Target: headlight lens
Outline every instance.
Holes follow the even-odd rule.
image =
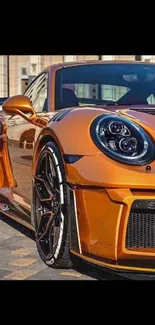
[[[142,165],[147,164],[151,162],[155,159],[155,146],[151,139],[141,127],[134,123],[122,117],[117,116],[105,115],[99,115],[93,122],[91,126],[91,134],[92,138],[95,143],[105,154],[111,158],[123,163],[134,165]]]

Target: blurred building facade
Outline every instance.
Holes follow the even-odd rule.
[[[42,55],[17,56],[19,55],[14,56],[10,55],[8,56],[4,55],[0,55],[0,97],[7,97],[9,92],[9,97],[18,94],[22,94],[27,87],[31,80],[46,67],[52,64],[59,63],[74,61],[87,60],[98,60],[100,56],[96,55],[66,55],[62,56],[58,55],[57,56],[53,55],[48,55],[40,56]],[[125,56],[110,55],[104,56],[103,54],[102,59],[105,60],[135,60],[135,55],[129,56],[131,55]],[[155,62],[155,56],[142,56],[142,60]]]

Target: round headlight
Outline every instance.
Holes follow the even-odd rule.
[[[105,115],[107,116],[100,115],[94,120],[91,126],[91,136],[96,145],[109,157],[123,163],[134,165],[142,165],[147,164],[151,162],[155,159],[155,145],[145,131],[139,126],[133,122],[122,117],[113,115]]]

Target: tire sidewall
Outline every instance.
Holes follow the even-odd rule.
[[[35,229],[36,243],[38,251],[40,255],[40,256],[48,266],[52,266],[56,265],[63,253],[63,251],[69,227],[68,208],[68,198],[66,182],[65,171],[63,162],[59,150],[56,145],[52,140],[45,145],[43,147],[41,151],[39,156],[38,161],[41,159],[43,154],[45,150],[49,151],[55,164],[57,171],[59,179],[59,183],[61,181],[62,185],[61,183],[60,197],[62,210],[61,215],[62,221],[63,219],[62,226],[63,227],[62,231],[60,230],[59,238],[56,250],[55,251],[54,256],[50,259],[46,259],[38,243],[37,236],[36,237],[37,229],[37,223],[35,213],[35,202],[33,203],[34,209],[34,221]],[[36,170],[37,171],[38,164],[37,163]]]

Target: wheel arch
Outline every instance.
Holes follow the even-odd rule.
[[[48,130],[44,129],[44,132],[40,134],[37,140],[34,150],[33,159],[32,170],[32,174],[34,177],[35,173],[36,167],[39,156],[40,153],[42,149],[47,143],[51,141],[55,143],[63,159],[63,150],[62,146],[55,133],[49,128],[47,129]]]
[[[69,228],[70,246],[70,250],[74,251],[80,254],[82,254],[79,229],[77,211],[76,202],[76,198],[74,190],[67,182],[66,184],[66,190],[68,197],[68,208]],[[42,137],[38,143],[35,154],[35,161],[34,172],[36,172],[37,165],[38,159],[42,149],[50,142],[52,141],[56,146],[61,156],[63,165],[66,174],[66,164],[63,158],[63,153],[61,147],[59,143],[53,135],[48,133]],[[31,216],[31,223],[35,228],[35,207],[32,203]],[[33,181],[33,185],[32,196],[34,195],[34,188],[35,186]],[[66,176],[64,179],[66,180]],[[59,166],[60,168],[60,163]]]

